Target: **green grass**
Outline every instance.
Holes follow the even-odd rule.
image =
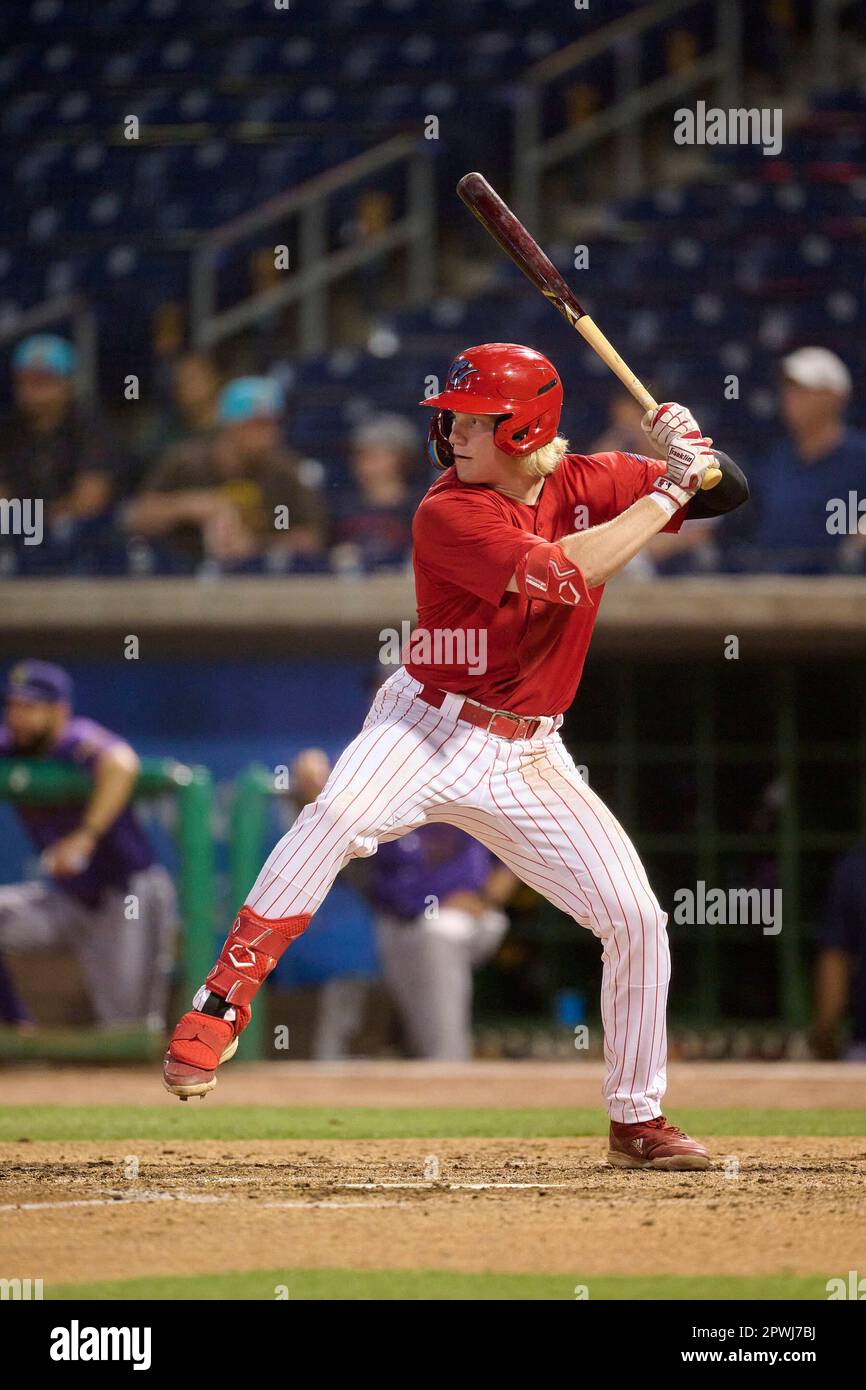
[[[0,1026],[0,1060],[58,1061],[63,1063],[80,1062],[156,1061],[165,1050],[164,1036],[139,1026],[114,1028],[109,1030],[81,1027],[38,1029],[33,1035],[22,1037]]]
[[[289,1300],[574,1300],[576,1286],[585,1286],[591,1300],[827,1300],[825,1276],[779,1275],[738,1277],[550,1275],[482,1273],[472,1274],[434,1270],[393,1270],[365,1271],[325,1268],[288,1270],[280,1269],[233,1272],[211,1275],[154,1277],[46,1287],[45,1298],[58,1300],[275,1300],[278,1286],[287,1290]]]
[[[370,1139],[494,1138],[523,1139],[605,1136],[608,1122],[601,1107],[520,1109],[324,1107],[224,1106],[212,1099],[169,1106],[0,1106],[0,1142],[51,1141],[191,1140]],[[866,1136],[866,1110],[808,1110],[682,1109],[672,1114],[676,1123],[697,1137],[736,1136],[820,1137],[831,1136]]]

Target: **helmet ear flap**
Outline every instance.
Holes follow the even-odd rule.
[[[444,471],[454,463],[453,449],[450,443],[450,434],[453,421],[453,411],[436,411],[433,415],[428,434],[427,454],[432,465],[440,471]]]
[[[512,418],[511,413],[504,413],[494,417],[494,426],[493,435],[494,443],[497,447],[502,448],[503,442],[501,431],[503,426]]]
[[[549,385],[542,388],[534,399],[522,403],[511,413],[498,417],[493,440],[503,452],[515,457],[523,457],[551,441],[555,436],[558,428],[561,405],[561,387],[558,401],[554,398],[549,408],[539,408],[538,398],[544,396],[547,391],[559,385],[555,378]]]

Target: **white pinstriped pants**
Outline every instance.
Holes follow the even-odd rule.
[[[602,1014],[606,1068],[603,1092],[612,1119],[628,1124],[658,1116],[666,1084],[666,1001],[670,970],[666,920],[633,845],[609,810],[581,778],[558,733],[561,718],[545,720],[533,739],[507,741],[456,719],[463,697],[449,695],[439,710],[416,698],[421,686],[402,667],[380,688],[362,729],[337,762],[320,796],[306,807],[269,856],[246,900],[249,907],[267,919],[316,912],[341,867],[428,821],[444,821],[462,828],[491,849],[518,877],[602,940]]]

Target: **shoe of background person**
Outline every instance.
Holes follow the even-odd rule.
[[[195,1096],[202,1098],[216,1085],[216,1069],[235,1055],[238,1046],[239,1034],[249,1021],[250,1009],[236,1010],[237,1018],[232,1022],[220,1017],[192,1010],[183,1016],[176,1027],[163,1062],[164,1087],[184,1101]]]
[[[649,1121],[629,1124],[611,1121],[607,1161],[614,1166],[625,1168],[650,1168],[666,1170],[692,1170],[707,1169],[712,1165],[708,1148],[669,1123],[663,1115]]]

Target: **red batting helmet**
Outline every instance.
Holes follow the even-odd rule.
[[[419,403],[436,409],[429,432],[428,455],[435,466],[443,470],[454,462],[449,439],[453,413],[488,414],[498,416],[494,431],[494,442],[499,449],[512,456],[525,456],[553,440],[557,433],[563,402],[562,385],[555,368],[543,354],[531,348],[515,344],[491,343],[465,349],[450,365],[445,390]]]

